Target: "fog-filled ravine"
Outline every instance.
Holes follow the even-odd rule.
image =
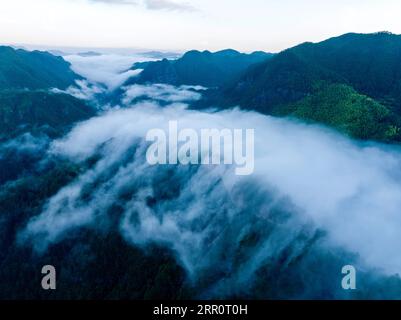
[[[133,82],[143,69],[130,66],[150,60],[146,57],[113,55],[90,56],[69,55],[65,57],[74,72],[81,76],[73,85],[49,90],[54,95],[68,95],[84,101],[94,110],[61,134],[53,134],[46,128],[3,139],[0,145],[1,182],[0,199],[1,216],[0,255],[0,295],[28,298],[33,295],[45,298],[146,298],[201,298],[364,299],[401,298],[401,253],[401,148],[393,141],[356,140],[327,126],[289,117],[275,117],[238,107],[222,109],[218,104],[200,108],[194,108],[208,90],[205,85]],[[149,165],[145,155],[150,144],[145,138],[150,129],[160,128],[168,131],[170,121],[177,121],[179,129],[254,129],[254,173],[245,176],[235,175],[236,165]],[[34,275],[35,267],[46,263],[55,264],[60,274],[60,288],[54,293],[44,293],[15,279],[24,272],[24,280]],[[356,267],[358,290],[345,291],[341,286],[342,269],[346,264]]]

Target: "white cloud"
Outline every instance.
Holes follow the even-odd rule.
[[[236,276],[247,281],[265,260],[276,257],[306,229],[313,234],[317,227],[327,232],[327,240],[332,248],[339,247],[359,255],[359,263],[366,268],[377,268],[389,274],[401,273],[401,257],[399,250],[401,242],[399,209],[401,205],[401,151],[396,147],[373,144],[358,144],[326,129],[239,110],[205,113],[173,106],[161,108],[151,103],[144,103],[130,109],[113,110],[79,125],[64,139],[54,143],[52,151],[80,162],[96,154],[100,156],[99,162],[51,199],[41,214],[30,222],[21,238],[33,240],[37,249],[45,249],[48,244],[62,239],[65,233],[82,226],[96,226],[97,219],[107,219],[108,208],[117,203],[124,208],[120,226],[126,239],[139,246],[155,242],[171,247],[191,275],[210,270],[217,271],[232,264],[244,238],[256,232],[261,238]],[[250,178],[235,177],[234,168],[222,166],[202,166],[196,169],[188,166],[148,166],[145,157],[147,145],[144,141],[147,130],[155,128],[167,128],[169,120],[178,120],[180,128],[191,128],[198,130],[205,128],[254,128],[256,133],[255,175]],[[89,199],[81,201],[84,190],[91,190]],[[216,261],[222,254],[226,257],[216,266]],[[303,243],[295,248],[303,250]]]
[[[375,0],[339,0],[334,2],[313,0],[298,1],[290,0],[275,1],[271,0],[251,0],[247,2],[227,0],[177,0],[169,2],[148,2],[148,7],[140,0],[137,5],[108,5],[104,3],[95,4],[86,0],[3,0],[0,12],[0,38],[3,43],[14,44],[37,44],[53,46],[140,48],[163,50],[183,51],[193,49],[202,49],[216,50],[230,48],[246,51],[260,50],[278,51],[306,41],[317,41],[348,32],[372,32],[383,30],[401,33],[401,22],[398,16],[401,8],[400,2],[396,0],[379,1]],[[182,7],[187,5],[195,7],[195,11],[166,10],[167,8]],[[149,7],[165,9],[150,10]]]
[[[122,84],[129,78],[139,74],[140,70],[129,70],[133,65],[134,63],[152,60],[148,57],[134,54],[130,55],[102,54],[103,55],[85,57],[78,55],[68,55],[63,58],[72,64],[72,70],[78,74],[84,77],[93,83],[97,83],[105,85],[110,90],[115,89]]]
[[[152,100],[174,103],[172,102],[187,102],[199,100],[201,98],[201,94],[197,91],[205,90],[205,88],[198,86],[187,86],[175,87],[170,85],[162,84],[155,84],[151,85],[133,85],[123,88],[125,91],[123,101],[124,105],[129,105],[132,101],[138,98],[144,98]]]
[[[145,0],[145,3],[146,7],[152,10],[162,10],[183,11],[194,11],[197,9],[196,8],[189,4],[184,2],[173,1],[169,0]]]
[[[29,133],[25,133],[11,140],[7,140],[0,144],[0,160],[2,157],[1,153],[5,151],[10,149],[15,150],[19,152],[27,153],[31,152],[39,153],[40,150],[45,150],[50,141],[50,140],[46,135],[34,136]]]

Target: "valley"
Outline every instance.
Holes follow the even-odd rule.
[[[372,34],[347,34],[316,43],[304,43],[276,54],[257,52],[246,54],[231,49],[214,52],[192,50],[180,56],[159,53],[148,61],[148,55],[124,55],[87,52],[71,56],[54,56],[50,53],[0,47],[0,298],[19,299],[195,299],[399,299],[401,290],[400,265],[398,257],[401,187],[399,174],[401,166],[400,139],[401,37],[394,34],[380,32]],[[178,126],[198,132],[205,130],[254,130],[254,173],[237,177],[229,164],[204,166],[197,162],[182,164],[177,161],[156,166],[146,162],[146,151],[152,141],[145,141],[149,130],[167,128],[169,123],[177,124],[177,132],[166,132],[164,150],[168,144],[166,138],[179,135]],[[44,265],[55,265],[58,271],[58,290],[44,293],[38,285],[41,275],[36,273]],[[358,276],[358,291],[345,291],[341,288],[342,270],[345,265],[355,266]]]

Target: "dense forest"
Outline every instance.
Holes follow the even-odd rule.
[[[224,106],[228,107],[239,106],[266,114],[298,117],[331,126],[355,138],[400,141],[399,135],[401,108],[400,92],[401,84],[401,37],[387,32],[381,32],[374,34],[347,34],[318,43],[305,43],[281,52],[265,62],[254,65],[236,80],[228,83],[219,90],[210,90],[206,97],[197,107]],[[372,123],[379,126],[372,129]]]

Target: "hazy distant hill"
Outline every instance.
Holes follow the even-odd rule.
[[[0,46],[0,90],[9,89],[47,89],[55,87],[62,89],[66,88],[73,84],[80,77],[70,69],[70,64],[61,58],[46,52],[35,51],[31,52],[20,49],[16,50],[10,47]]]
[[[86,52],[78,53],[77,55],[81,56],[82,57],[95,57],[100,56],[103,54],[93,51],[88,51]]]
[[[148,57],[154,59],[177,59],[181,57],[182,55],[183,54],[173,52],[169,52],[153,51],[148,51],[150,52],[146,52],[140,53],[140,54],[146,57]]]
[[[238,52],[234,50],[225,50],[214,53],[207,51],[189,51],[181,58],[177,60],[164,60],[142,64],[135,65],[134,68],[145,68],[139,76],[129,79],[126,84],[141,83],[165,83],[175,85],[199,85],[207,87],[217,87],[233,80],[253,64],[262,62],[270,58],[272,54],[261,52],[255,52],[251,54],[246,54]]]

